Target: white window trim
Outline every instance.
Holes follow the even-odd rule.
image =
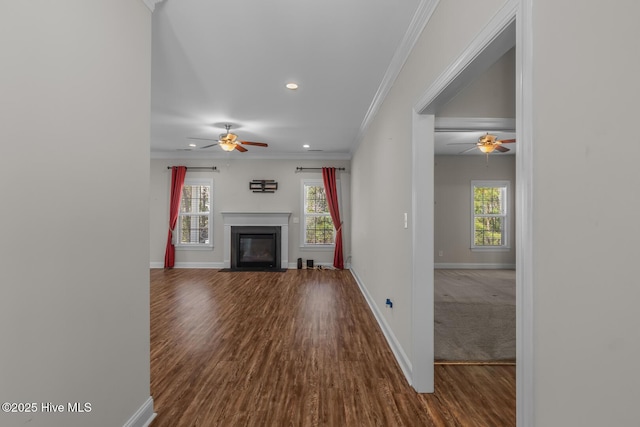
[[[180,213],[176,227],[176,242],[175,246],[176,250],[212,250],[214,247],[213,242],[214,240],[213,229],[214,191],[213,182],[213,178],[190,178],[187,176],[184,181],[184,185],[205,185],[210,187],[210,207],[208,224],[209,222],[209,243],[207,244],[194,243],[188,244],[180,243],[180,237],[181,230],[179,226],[180,222]]]
[[[470,227],[471,245],[470,247],[472,251],[490,251],[494,252],[509,251],[511,247],[510,244],[510,232],[509,234],[512,211],[510,207],[511,195],[511,184],[509,180],[471,180],[470,203]],[[479,246],[475,245],[475,232],[474,191],[475,187],[506,187],[506,199],[504,202],[505,216],[504,214],[503,237],[504,244],[499,246]]]
[[[335,243],[331,244],[308,244],[305,242],[306,230],[305,198],[305,186],[320,186],[324,187],[324,182],[322,178],[318,179],[305,179],[301,180],[300,205],[300,248],[303,249],[310,250],[327,251],[335,249]],[[338,194],[338,198],[339,208],[341,205],[341,191],[340,180],[337,178],[336,183]],[[334,224],[334,237],[336,232]]]

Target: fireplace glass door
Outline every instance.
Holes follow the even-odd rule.
[[[238,236],[239,240],[238,245],[238,259],[237,266],[243,268],[273,268],[276,263],[276,233],[240,233]]]

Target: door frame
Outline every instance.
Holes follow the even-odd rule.
[[[516,137],[519,143],[516,158],[516,353],[517,360],[516,374],[517,425],[523,427],[533,426],[533,227],[533,154],[532,25],[532,0],[508,0],[465,50],[434,82],[422,95],[414,106],[412,114],[412,213],[415,220],[412,242],[412,358],[411,381],[417,392],[434,392],[434,322],[433,318],[434,230],[434,140],[435,112],[468,83],[483,72],[512,46],[516,45]]]

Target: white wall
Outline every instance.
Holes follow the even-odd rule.
[[[640,234],[640,174],[638,168],[640,141],[638,136],[640,56],[638,52],[640,2],[629,0],[606,2],[591,0],[578,3],[567,0],[535,0],[533,9],[534,55],[533,61],[534,127],[534,244],[535,413],[537,426],[637,426],[640,370],[636,368],[640,355],[640,326],[638,262]],[[561,28],[561,35],[550,32],[551,28]]]
[[[484,73],[463,89],[438,111],[438,117],[481,117],[514,118],[516,111],[515,103],[516,99],[515,93],[516,87],[515,48],[512,48],[499,59]]]
[[[291,212],[289,227],[289,264],[295,268],[296,259],[300,257],[304,260],[313,259],[315,264],[331,265],[333,261],[333,249],[321,250],[300,248],[300,224],[293,222],[295,217],[301,220],[302,179],[322,179],[321,171],[301,172],[296,173],[296,167],[320,167],[324,166],[345,167],[346,171],[337,172],[341,188],[341,218],[343,222],[343,239],[345,263],[350,252],[350,162],[343,160],[276,160],[231,158],[224,160],[215,160],[157,159],[151,161],[151,204],[150,208],[151,228],[150,242],[152,267],[163,267],[168,224],[169,196],[171,170],[166,167],[179,165],[192,166],[216,166],[219,171],[213,172],[188,171],[188,176],[200,176],[213,177],[214,185],[212,200],[214,205],[213,250],[176,250],[176,267],[211,268],[221,268],[223,260],[223,220],[221,212],[237,211],[260,212]],[[249,182],[258,179],[272,179],[278,182],[278,190],[274,193],[253,193],[249,188]]]
[[[123,426],[150,398],[149,349],[148,194],[149,185],[150,11],[141,1],[112,0],[49,2],[6,1],[0,2],[0,50],[3,64],[0,68],[0,189],[2,234],[0,320],[3,330],[0,354],[0,402],[37,402],[38,413],[0,413],[0,425],[9,427],[27,425],[37,427]],[[92,403],[90,414],[41,413],[41,402],[66,405],[70,402]]]
[[[383,316],[399,346],[411,361],[412,357],[411,322],[412,291],[411,284],[412,271],[411,258],[412,233],[416,219],[411,218],[411,135],[413,106],[426,89],[469,43],[503,2],[499,0],[489,0],[481,2],[462,0],[441,0],[428,24],[352,158],[352,265],[354,271]],[[386,297],[395,300],[393,309],[384,308]],[[409,213],[409,227],[404,229],[404,212]],[[424,168],[433,168],[433,164],[427,164]]]
[[[533,57],[532,92],[534,113],[533,230],[534,263],[525,267],[532,270],[534,315],[533,425],[543,427],[568,426],[637,426],[637,389],[640,373],[634,366],[640,357],[639,312],[636,307],[640,297],[636,265],[640,235],[640,174],[636,173],[640,149],[635,123],[638,115],[640,57],[636,53],[640,29],[635,22],[640,13],[640,3],[631,0],[605,3],[599,1],[537,0],[533,2]],[[381,310],[398,340],[410,356],[410,291],[410,233],[401,228],[399,217],[410,208],[409,154],[411,108],[419,95],[458,56],[502,3],[498,1],[442,0],[353,158],[353,200],[353,266],[378,305],[383,306],[386,295],[397,295],[393,311]]]
[[[434,172],[434,195],[435,199],[434,216],[434,241],[435,245],[434,262],[438,268],[515,268],[515,155],[490,155],[488,159],[484,156],[436,156]],[[488,250],[475,251],[471,250],[471,219],[472,215],[471,194],[471,180],[510,180],[510,189],[508,209],[511,213],[508,230],[509,250],[487,251]]]

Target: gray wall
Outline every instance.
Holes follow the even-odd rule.
[[[636,426],[639,371],[633,367],[640,357],[640,339],[636,329],[640,319],[636,305],[640,298],[636,268],[640,230],[640,174],[636,173],[640,150],[635,125],[638,114],[640,62],[636,47],[640,31],[635,21],[640,14],[640,3],[629,1],[606,3],[590,0],[577,4],[568,0],[535,0],[532,17],[533,51],[531,76],[534,114],[533,121],[534,171],[524,171],[533,176],[533,263],[525,268],[531,269],[533,296],[525,301],[534,312],[533,413],[535,426]],[[406,354],[411,358],[411,230],[402,229],[402,213],[411,211],[411,112],[420,95],[454,61],[504,2],[500,1],[440,0],[435,12],[354,156],[352,178],[353,239],[352,264]],[[383,309],[385,297],[394,294],[396,299],[393,311]]]
[[[434,215],[434,241],[435,247],[434,262],[436,268],[515,268],[515,155],[490,155],[488,159],[484,156],[467,155],[463,156],[435,156],[434,187],[435,202]],[[508,230],[510,249],[493,251],[471,251],[471,225],[472,207],[470,199],[472,180],[510,180],[509,208],[511,215]]]
[[[149,191],[149,112],[151,12],[142,1],[120,0],[33,2],[10,0],[0,4],[0,81],[1,197],[0,222],[3,226],[3,247],[0,262],[1,281],[0,322],[3,327],[0,374],[0,402],[48,402],[65,405],[69,402],[91,402],[91,412],[82,414],[54,413],[17,414],[0,412],[0,426],[26,425],[47,427],[122,426],[150,398],[149,347],[148,195]]]
[[[516,99],[515,92],[516,86],[515,47],[507,52],[483,74],[462,90],[451,100],[438,111],[438,117],[481,117],[514,118],[516,110]]]
[[[568,0],[536,0],[534,10],[533,92],[534,96],[534,241],[535,379],[536,424],[540,426],[600,426],[604,425],[637,426],[640,370],[634,368],[640,358],[639,310],[640,290],[637,268],[640,236],[640,174],[638,168],[640,145],[637,126],[640,94],[640,57],[638,53],[640,2],[630,1],[603,2],[591,0],[578,4]],[[550,33],[550,28],[562,28],[562,37]]]
[[[502,0],[488,0],[481,2],[462,0],[441,0],[394,84],[366,132],[352,159],[352,265],[354,271],[386,322],[400,350],[412,363],[411,312],[413,301],[411,282],[412,274],[412,241],[415,218],[411,218],[412,204],[411,183],[412,129],[412,114],[414,105],[425,90],[462,51],[501,5]],[[393,310],[385,309],[385,298],[392,298],[394,302]],[[500,117],[500,112],[487,111],[485,117]],[[409,214],[408,228],[404,229],[404,212]],[[433,169],[433,163],[421,166]]]
[[[155,159],[151,161],[150,233],[151,267],[163,267],[168,223],[170,177],[172,172],[166,167],[177,165],[196,166],[217,166],[218,172],[204,172],[188,171],[188,176],[198,176],[213,177],[214,183],[213,193],[214,217],[213,235],[214,241],[214,250],[176,250],[176,267],[209,268],[221,268],[223,260],[223,219],[221,213],[226,211],[271,212],[291,212],[289,227],[289,264],[294,267],[298,257],[306,259],[313,259],[315,264],[333,264],[333,249],[316,250],[300,248],[300,224],[293,222],[295,217],[301,220],[302,179],[322,179],[321,171],[301,172],[296,174],[296,167],[320,167],[324,166],[345,167],[347,171],[337,172],[341,188],[341,218],[343,222],[343,240],[345,260],[350,253],[350,162],[343,160],[303,160],[258,160],[234,158],[222,160]],[[249,182],[256,179],[275,179],[278,183],[278,190],[272,194],[253,193],[249,188]]]

